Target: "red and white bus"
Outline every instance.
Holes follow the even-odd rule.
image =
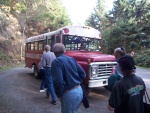
[[[65,54],[69,56],[74,57],[78,63],[82,66],[86,73],[86,78],[84,82],[85,86],[89,89],[96,87],[106,86],[108,83],[108,78],[111,74],[116,64],[117,64],[114,56],[112,55],[102,54],[101,49],[101,38],[102,40],[101,34],[99,31],[91,27],[85,26],[67,26],[57,30],[43,34],[37,36],[29,37],[26,41],[25,59],[26,67],[33,68],[34,75],[37,79],[39,77],[38,70],[38,64],[42,56],[42,54],[44,50],[44,45],[48,44],[53,48],[54,43],[62,43],[66,46],[66,50]]]

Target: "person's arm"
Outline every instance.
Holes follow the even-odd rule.
[[[115,72],[118,76],[123,77],[123,75],[119,67],[119,63],[118,65],[117,63]]]
[[[145,83],[141,77],[137,76],[139,78],[143,85],[143,91],[145,92],[146,91],[146,87]],[[145,95],[145,93],[142,94]]]
[[[60,63],[55,60],[55,61],[52,62],[52,68],[51,66],[52,71],[53,81],[55,92],[58,98],[62,97],[64,90],[64,88],[63,83],[64,85],[63,81],[64,82],[63,78],[62,67],[61,68]]]
[[[120,106],[122,98],[123,98],[121,95],[120,83],[119,85],[118,82],[117,82],[113,88],[108,102],[108,109],[112,111],[115,110],[116,107]]]
[[[46,57],[46,55],[44,53],[41,59],[40,64],[41,67],[45,67],[46,65],[46,61],[45,63]]]
[[[41,69],[42,69],[41,62],[41,60],[38,65],[38,68]]]

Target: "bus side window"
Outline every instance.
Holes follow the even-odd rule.
[[[51,39],[48,39],[48,45],[51,45]]]
[[[35,42],[34,45],[34,50],[38,50],[38,42]]]
[[[54,50],[52,50],[55,43],[57,43],[55,41],[55,37],[54,34],[51,38],[51,46],[50,44],[51,48],[52,52]]]
[[[38,50],[44,50],[44,41],[39,41],[38,48]]]
[[[31,46],[31,50],[34,50],[34,43],[32,41]]]
[[[29,43],[28,46],[28,50],[31,50],[31,43]]]
[[[30,43],[27,43],[26,46],[26,50],[30,50],[31,48],[30,47]]]

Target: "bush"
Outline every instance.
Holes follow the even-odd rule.
[[[0,60],[5,61],[9,61],[10,59],[8,56],[1,51],[0,52]]]
[[[9,3],[9,2],[5,0],[0,0],[0,4],[7,5],[8,7]]]
[[[148,68],[150,68],[150,56],[149,58],[150,54],[150,50],[145,50],[141,51],[137,53],[136,52],[134,58],[136,65]]]

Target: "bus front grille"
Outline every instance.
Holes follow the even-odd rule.
[[[112,64],[100,64],[98,68],[98,73],[97,77],[108,76],[110,76],[112,74],[113,70],[116,65],[116,63]]]

